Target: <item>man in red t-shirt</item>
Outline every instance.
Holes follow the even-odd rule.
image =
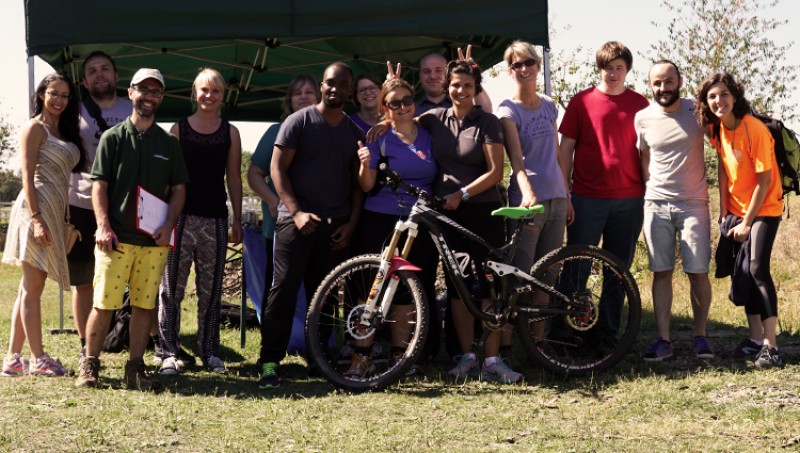
[[[565,169],[572,182],[571,189],[570,223],[567,230],[568,244],[597,245],[602,240],[603,248],[616,256],[626,265],[630,266],[643,219],[643,199],[645,187],[641,173],[641,163],[634,126],[634,115],[649,104],[646,98],[625,86],[625,79],[632,66],[632,53],[621,42],[611,41],[604,44],[596,53],[596,63],[601,76],[600,84],[576,94],[570,102],[559,129],[562,138],[559,149],[559,158],[566,162]],[[624,296],[621,289],[605,285],[601,301],[599,322],[594,331],[600,334],[599,341],[615,337],[619,328],[620,314]]]

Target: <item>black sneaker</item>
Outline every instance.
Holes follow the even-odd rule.
[[[735,358],[754,358],[758,355],[762,348],[762,345],[754,342],[748,338],[744,338],[733,350],[726,351],[722,354],[724,357]]]
[[[261,365],[262,371],[261,376],[258,382],[258,389],[272,389],[280,387],[279,364],[275,362],[268,362]]]
[[[777,348],[764,345],[758,353],[754,362],[755,366],[760,369],[776,367],[782,368],[784,364],[782,357],[779,353]]]

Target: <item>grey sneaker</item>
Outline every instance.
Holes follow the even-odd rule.
[[[465,379],[469,377],[478,377],[479,367],[478,362],[476,357],[465,354],[463,354],[455,367],[448,371],[448,374],[458,379]]]
[[[163,359],[160,368],[159,373],[163,375],[175,375],[179,374],[181,370],[181,366],[179,363],[177,358],[173,356],[170,356]]]
[[[514,371],[505,364],[501,359],[489,366],[483,366],[481,373],[481,379],[485,381],[502,383],[503,384],[509,384],[519,382],[522,378],[522,374]]]
[[[215,373],[224,374],[228,371],[223,361],[219,357],[213,356],[209,356],[205,361],[205,367],[209,370]]]

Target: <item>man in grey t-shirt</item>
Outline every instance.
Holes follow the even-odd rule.
[[[357,183],[359,141],[364,141],[364,133],[344,112],[343,107],[353,93],[353,71],[343,62],[335,62],[325,69],[321,85],[322,101],[293,113],[283,122],[275,142],[270,169],[276,191],[280,198],[274,238],[274,277],[266,304],[262,307],[260,356],[261,376],[257,386],[262,389],[271,389],[280,386],[279,364],[285,356],[290,336],[297,295],[301,282],[305,287],[308,302],[326,274],[345,258],[348,244],[357,224],[363,199],[363,193]]]
[[[81,343],[81,357],[84,353],[87,320],[92,309],[94,265],[94,235],[97,228],[91,200],[92,182],[90,171],[94,162],[100,137],[105,130],[114,125],[125,120],[131,113],[132,105],[130,101],[117,96],[116,85],[119,79],[114,61],[110,56],[100,50],[89,54],[83,64],[83,86],[89,94],[80,105],[80,134],[87,154],[86,167],[79,173],[73,173],[69,189],[70,219],[82,234],[82,240],[76,244],[68,256],[70,283],[72,287],[72,308],[76,327]]]
[[[652,298],[659,337],[644,355],[644,361],[660,361],[672,358],[673,352],[669,329],[673,294],[672,279],[675,262],[675,250],[676,236],[679,241],[684,270],[690,282],[690,297],[695,326],[692,348],[697,358],[706,359],[714,358],[714,352],[706,337],[706,327],[711,299],[711,288],[708,276],[710,256],[710,219],[708,205],[708,189],[705,176],[703,131],[693,114],[694,104],[691,100],[680,98],[682,79],[677,65],[667,60],[661,60],[653,65],[649,73],[649,84],[656,103],[636,113],[634,123],[637,135],[637,145],[641,153],[642,171],[646,186],[643,229],[648,251],[650,268],[653,273]]]

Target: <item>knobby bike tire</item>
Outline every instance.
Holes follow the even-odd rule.
[[[530,274],[536,278],[551,285],[571,299],[579,302],[583,308],[573,309],[570,317],[576,327],[566,321],[567,316],[552,315],[548,316],[520,313],[516,324],[519,337],[529,356],[546,370],[556,375],[573,376],[602,372],[616,365],[626,354],[635,340],[641,320],[641,302],[638,287],[627,266],[609,252],[593,246],[567,246],[549,253],[534,264]],[[613,307],[614,294],[623,301],[617,311]],[[549,296],[550,307],[563,307],[562,303]],[[596,315],[597,323],[591,324],[592,315]]]
[[[427,302],[421,283],[414,273],[406,271],[395,272],[399,282],[388,317],[378,321],[369,337],[373,342],[369,347],[370,363],[374,369],[362,376],[349,376],[345,374],[350,367],[356,340],[348,330],[348,322],[352,322],[358,312],[353,309],[363,304],[379,269],[381,258],[377,255],[371,254],[354,257],[337,266],[323,280],[313,297],[306,318],[306,340],[308,353],[322,375],[337,387],[354,392],[381,390],[399,380],[414,364],[421,353],[427,334],[429,320]],[[391,343],[393,333],[402,347]],[[380,294],[378,300],[384,295]]]

